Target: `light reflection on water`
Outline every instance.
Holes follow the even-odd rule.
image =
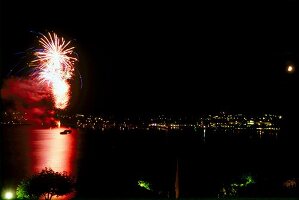
[[[2,173],[1,178],[3,188],[10,188],[15,190],[20,181],[30,176],[35,173],[39,172],[46,167],[51,168],[55,171],[60,172],[66,171],[70,175],[76,177],[77,173],[78,137],[79,135],[77,129],[72,129],[71,133],[66,135],[60,134],[60,132],[70,128],[65,127],[57,128],[37,128],[30,126],[18,126],[10,127],[1,127],[2,144],[1,161],[5,161],[5,165],[1,166]],[[60,197],[59,199],[68,199],[75,194]],[[57,199],[56,197],[51,199]]]
[[[31,142],[30,146],[32,149],[31,153],[32,163],[31,161],[32,167],[32,172],[37,172],[41,171],[45,167],[51,168],[55,171],[61,172],[65,171],[74,175],[76,174],[75,162],[76,160],[76,139],[77,131],[73,129],[71,133],[66,135],[59,134],[66,128],[52,128],[50,129],[36,129],[32,131],[31,138],[30,142]]]

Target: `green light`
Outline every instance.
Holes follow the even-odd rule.
[[[12,199],[13,197],[13,193],[11,191],[7,191],[6,193],[5,191],[4,198],[5,199]]]
[[[252,176],[246,176],[245,178],[246,184],[245,182],[246,187],[249,183],[250,184],[256,183],[255,182]]]
[[[150,183],[142,180],[139,180],[138,183],[139,186],[144,188],[148,190],[151,190],[150,185]]]
[[[244,189],[250,184],[254,184],[255,182],[252,176],[250,175],[244,175],[239,182],[232,183],[229,185],[225,186],[220,189],[220,193],[217,195],[220,197],[235,197],[238,193],[241,188],[245,188]]]

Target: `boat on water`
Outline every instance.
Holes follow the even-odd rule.
[[[62,134],[69,134],[73,131],[69,130],[71,129],[67,129],[61,132],[59,133]]]

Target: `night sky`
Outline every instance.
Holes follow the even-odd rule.
[[[299,6],[297,1],[288,1],[261,3],[250,1],[223,3],[219,1],[211,1],[199,4],[183,4],[165,3],[161,4],[141,3],[104,4],[85,1],[78,2],[54,1],[5,1],[1,1],[1,75],[2,81],[19,60],[20,55],[17,53],[33,46],[36,38],[32,32],[40,32],[53,31],[73,41],[80,60],[77,67],[82,75],[83,85],[81,90],[78,77],[74,80],[73,95],[70,111],[79,112],[100,112],[104,111],[121,112],[147,112],[160,111],[194,113],[198,112],[225,111],[287,112],[299,108],[298,94],[299,88]],[[293,74],[286,74],[286,68],[290,64],[298,68]],[[13,74],[19,75],[15,70]]]

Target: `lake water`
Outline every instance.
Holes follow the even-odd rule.
[[[12,126],[2,127],[1,134],[2,134],[1,145],[1,159],[2,185],[5,189],[16,188],[19,181],[35,173],[39,172],[46,167],[51,168],[55,171],[61,172],[65,171],[73,176],[77,176],[77,159],[78,147],[77,143],[78,131],[74,129],[72,130],[72,134],[64,135],[60,135],[60,132],[66,128],[56,128],[46,129],[36,128],[26,125],[21,126]]]
[[[148,197],[155,196],[166,197],[174,195],[174,189],[176,166],[177,161],[179,162],[180,182],[180,195],[186,197],[209,196],[215,197],[221,186],[235,178],[245,174],[250,174],[258,179],[265,180],[298,177],[297,151],[296,145],[298,141],[296,136],[291,140],[280,133],[255,134],[243,132],[227,133],[210,131],[188,132],[181,133],[175,132],[141,131],[132,131],[128,132],[112,131],[104,132],[72,129],[71,134],[63,135],[59,133],[68,127],[40,129],[27,125],[20,126],[1,126],[1,184],[2,190],[11,188],[15,189],[21,180],[44,168],[49,167],[56,171],[66,171],[77,178],[78,187],[77,196],[85,198],[110,197]],[[153,191],[147,191],[137,185],[139,180],[149,181]]]

